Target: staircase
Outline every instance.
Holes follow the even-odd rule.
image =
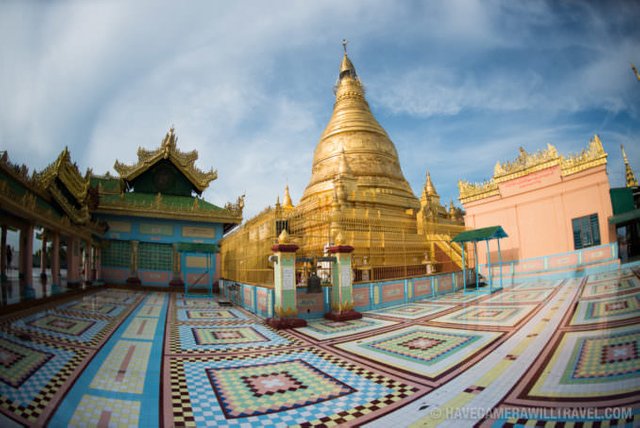
[[[451,239],[448,235],[433,233],[428,235],[428,241],[432,242],[442,251],[448,256],[449,256],[455,265],[461,270],[463,265],[462,256],[462,250],[459,244],[450,241]]]

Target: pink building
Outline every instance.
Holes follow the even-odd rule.
[[[493,179],[481,184],[473,184],[463,181],[459,182],[460,199],[466,211],[465,226],[469,229],[500,225],[510,237],[501,240],[502,261],[527,259],[554,254],[571,252],[585,248],[615,242],[615,227],[607,222],[612,213],[609,191],[610,187],[606,170],[607,155],[597,134],[585,150],[574,156],[566,157],[559,155],[555,147],[549,144],[545,150],[530,154],[520,147],[520,155],[512,162],[495,164]],[[479,263],[487,263],[486,247],[478,246]],[[490,247],[491,262],[497,261],[497,248]]]

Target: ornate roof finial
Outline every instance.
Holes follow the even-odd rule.
[[[347,39],[343,39],[342,42],[343,47],[345,55],[347,54],[347,47],[348,41]]]
[[[627,156],[623,146],[621,143],[621,149],[625,166],[626,187],[638,187],[638,182],[632,169],[629,164]]]

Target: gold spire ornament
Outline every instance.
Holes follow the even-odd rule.
[[[630,165],[623,145],[621,143],[621,149],[625,166],[626,187],[630,188],[633,187],[638,187],[638,182],[632,169]]]

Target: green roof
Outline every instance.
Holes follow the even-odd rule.
[[[92,175],[90,178],[90,183],[92,187],[96,187],[100,186],[101,193],[114,193],[119,194],[121,191],[121,184],[120,179],[115,177],[99,176]]]
[[[613,212],[614,215],[622,214],[635,209],[633,197],[633,192],[631,188],[623,187],[625,188],[614,188],[610,189],[610,193]]]
[[[179,196],[162,194],[158,200],[158,195],[146,193],[126,192],[128,193],[114,195],[108,194],[100,194],[100,206],[126,206],[136,208],[146,208],[159,207],[183,211],[210,212],[215,212],[224,211],[223,209],[202,199],[193,197]],[[195,201],[197,198],[197,207]]]
[[[620,224],[630,222],[636,220],[640,218],[640,208],[632,210],[623,213],[612,216],[608,220],[610,224]]]
[[[492,226],[483,228],[465,231],[457,235],[453,238],[452,242],[457,242],[461,243],[466,242],[474,242],[508,237],[508,236],[501,226]]]

